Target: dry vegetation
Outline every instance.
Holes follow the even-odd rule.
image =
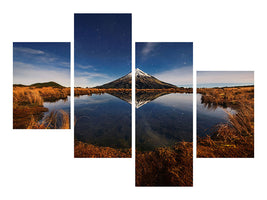
[[[74,157],[77,158],[130,158],[131,156],[131,149],[124,150],[116,149],[108,147],[100,147],[90,144],[84,143],[80,141],[75,141],[74,150]]]
[[[178,87],[180,88],[176,88],[162,89],[136,89],[136,93],[148,92],[149,93],[192,93],[193,91],[193,89],[192,88],[188,88]]]
[[[40,93],[40,95],[44,100],[45,101],[50,101],[48,102],[56,101],[60,99],[66,99],[69,95],[70,97],[70,88],[58,88],[49,87],[45,87],[41,88],[32,88]]]
[[[111,88],[113,89],[108,89],[90,88],[80,88],[78,87],[74,89],[75,96],[83,95],[102,94],[106,93],[111,94],[116,94],[114,93],[121,94],[131,94],[131,89],[127,89],[121,88],[117,89]],[[136,93],[191,93],[193,92],[192,88],[172,88],[168,89],[136,89]]]
[[[27,129],[69,129],[70,127],[69,115],[64,111],[62,110],[58,110],[60,111],[53,111],[42,120],[42,122],[39,122],[34,119],[34,117],[32,117],[28,125],[27,124]]]
[[[200,157],[254,157],[254,86],[248,87],[219,88],[198,89],[198,92],[202,94],[202,98],[201,101],[208,106],[217,106],[230,107],[236,110],[236,113],[232,114],[226,111],[229,117],[228,123],[220,124],[213,128],[213,133],[209,136],[198,138],[197,147],[197,156]]]
[[[41,124],[37,122],[43,118],[43,113],[49,110],[43,106],[43,101],[55,101],[59,99],[65,99],[70,93],[70,88],[63,88],[45,87],[41,88],[35,87],[13,87],[13,129],[40,128],[69,128],[69,118],[68,114],[63,111],[51,112],[50,115],[45,118]]]
[[[75,96],[84,95],[101,94],[107,93],[111,94],[114,93],[131,94],[131,89],[106,89],[90,88],[78,88],[78,87],[74,89],[74,92]]]
[[[181,142],[171,147],[158,148],[152,151],[142,152],[136,151],[136,186],[193,186],[193,154],[192,143],[188,142]]]

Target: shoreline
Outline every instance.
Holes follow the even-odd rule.
[[[14,86],[13,89],[13,129],[39,129],[37,128],[44,129],[49,128],[43,124],[39,124],[39,120],[41,120],[44,116],[44,112],[48,112],[48,108],[44,107],[43,102],[55,102],[61,99],[66,99],[70,94],[70,88],[65,88],[45,87],[39,88],[41,87],[26,87]],[[56,111],[51,111],[50,115],[44,120],[49,120],[54,123],[54,128],[67,128],[67,127],[70,121],[66,119],[69,118],[69,114],[60,110]],[[61,116],[64,121],[62,121],[62,127],[57,127],[57,117]]]

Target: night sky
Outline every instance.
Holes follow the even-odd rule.
[[[162,81],[173,84],[177,86],[192,87],[193,77],[193,43],[178,43],[151,42],[147,43],[141,42],[136,42],[136,67],[147,73],[152,75]]]
[[[131,71],[131,14],[75,14],[74,19],[74,40],[75,44],[74,48],[75,66],[75,86],[86,87],[92,87],[112,81],[128,73]]]
[[[27,85],[39,82],[43,82],[54,81],[64,86],[70,87],[70,43],[62,43],[64,42],[56,43],[43,42],[29,43],[20,43],[13,42],[13,84],[25,84]]]

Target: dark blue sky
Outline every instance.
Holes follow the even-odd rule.
[[[41,82],[54,81],[62,85],[70,87],[70,43],[58,42],[60,43],[50,42],[34,42],[36,43],[28,42],[24,43],[20,42],[13,42],[13,83],[20,84],[31,84]]]
[[[74,40],[75,44],[74,48],[75,66],[75,86],[87,87],[91,87],[103,84],[125,75],[131,71],[131,14],[75,14],[74,19]]]
[[[139,68],[145,72],[152,75],[161,80],[178,86],[192,87],[193,73],[193,43],[189,42],[190,43],[183,43],[175,42],[171,43],[159,42],[151,42],[147,43],[141,42],[136,42],[136,67]]]

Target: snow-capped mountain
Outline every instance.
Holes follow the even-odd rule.
[[[135,71],[135,77],[136,85],[136,89],[159,89],[176,88],[176,86],[174,85],[163,82],[152,76],[144,72],[138,68]],[[131,88],[132,78],[132,74],[131,72],[126,75],[114,81],[108,83],[101,86],[95,87],[98,88],[124,88],[129,89]]]
[[[136,71],[136,89],[163,89],[172,88],[176,88],[176,86],[159,80],[156,78],[148,74],[137,68]]]
[[[135,75],[135,76],[139,78],[140,77],[144,76],[147,77],[152,77],[150,75],[144,72],[138,68],[136,68]]]
[[[120,78],[113,81],[100,86],[95,87],[98,88],[107,89],[114,88],[118,88],[131,89],[132,85],[131,87],[132,81],[132,74],[131,72],[126,75]]]

